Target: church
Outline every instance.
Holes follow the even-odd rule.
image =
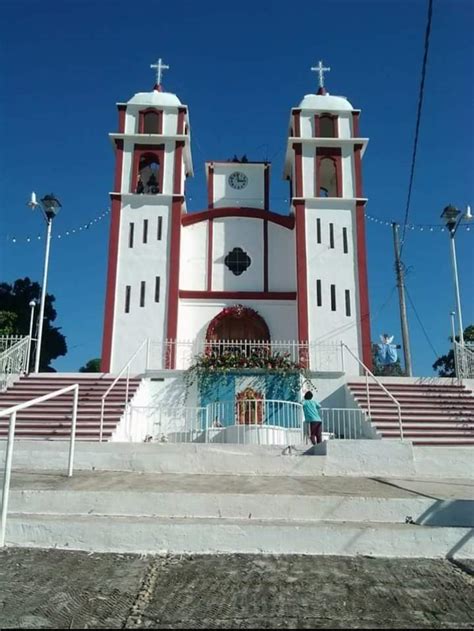
[[[360,362],[371,368],[371,345],[364,215],[366,202],[362,188],[362,158],[369,140],[360,135],[359,113],[345,97],[330,94],[324,86],[324,73],[330,70],[321,63],[313,69],[320,75],[318,92],[295,98],[296,105],[289,114],[283,178],[289,182],[289,206],[286,215],[273,212],[270,204],[272,175],[271,162],[209,160],[198,168],[199,175],[204,165],[207,184],[207,207],[189,213],[185,193],[186,179],[194,176],[189,108],[175,94],[163,90],[162,75],[167,67],[160,58],[153,66],[158,74],[152,91],[136,93],[129,101],[118,103],[118,130],[110,135],[115,154],[115,174],[111,202],[111,219],[102,356],[102,371],[117,374],[146,341],[146,349],[135,357],[134,372],[187,370],[196,354],[211,349],[262,347],[298,357],[313,374],[360,374]],[[351,351],[343,356],[341,343]]]

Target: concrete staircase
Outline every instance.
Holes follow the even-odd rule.
[[[381,380],[383,384],[401,405],[404,438],[410,440],[416,445],[432,445],[436,446],[457,445],[474,445],[474,397],[472,392],[464,386],[449,384],[396,381]],[[376,383],[369,384],[372,425],[384,439],[400,439],[397,408],[385,392]],[[348,383],[349,390],[360,407],[364,410],[368,410],[367,394],[365,381],[354,381]]]
[[[102,397],[114,381],[115,376],[101,373],[41,373],[21,378],[12,386],[0,395],[0,410],[25,402],[76,383],[79,383],[79,396],[76,439],[86,441],[99,441]],[[73,394],[71,392],[33,406],[17,413],[15,437],[24,439],[63,440],[69,438],[71,425]],[[126,378],[119,380],[106,399],[103,430],[103,439],[106,441],[110,439],[123,414],[126,403]],[[9,417],[0,417],[0,440],[7,438]],[[129,383],[128,402],[132,399],[140,383],[140,379],[130,379]]]

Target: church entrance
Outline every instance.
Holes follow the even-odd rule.
[[[240,341],[238,342],[259,341],[270,341],[270,333],[267,325],[264,319],[254,310],[240,305],[226,308],[211,321],[207,330],[206,339],[209,342]]]

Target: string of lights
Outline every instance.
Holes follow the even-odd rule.
[[[441,224],[407,224],[406,226],[407,230],[416,230],[422,232],[433,232],[438,231],[443,232],[447,231],[446,226]],[[380,225],[391,227],[394,222],[389,221],[375,217],[365,213],[366,219]],[[467,231],[471,231],[471,226],[464,224],[460,224],[458,229],[464,229]]]
[[[103,219],[110,213],[110,208],[98,215],[98,216],[83,224],[75,228],[69,229],[57,234],[53,234],[52,239],[63,239],[90,229],[95,224],[99,222]],[[10,243],[14,244],[31,243],[38,241],[44,240],[44,235],[39,234],[34,236],[26,236],[6,235],[5,240]]]

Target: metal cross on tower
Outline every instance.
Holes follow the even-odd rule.
[[[169,66],[162,63],[162,59],[160,57],[157,62],[155,64],[151,64],[149,68],[156,69],[156,83],[157,85],[161,85],[162,73],[163,70],[166,70],[170,68]]]
[[[311,71],[314,71],[319,73],[319,86],[320,88],[324,88],[324,72],[328,72],[332,69],[329,67],[325,67],[323,66],[323,62],[321,60],[318,62],[318,66],[314,67],[311,68]]]

